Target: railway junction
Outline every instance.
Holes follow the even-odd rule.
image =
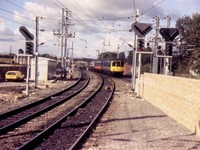
[[[92,132],[90,130],[89,134],[85,135],[84,140],[77,144],[73,143],[74,148],[67,142],[75,140],[81,134],[76,130],[85,130],[85,125],[89,124],[89,118],[92,118],[92,114],[95,114],[95,110],[99,110],[101,104],[87,104],[89,107],[85,109],[94,108],[88,119],[85,119],[86,115],[83,114],[86,106],[82,106],[78,111],[79,116],[83,115],[80,122],[73,124],[73,115],[67,118],[70,120],[65,124],[59,125],[54,132],[50,132],[50,136],[43,139],[34,149],[71,149],[81,149],[85,150],[116,149],[154,150],[173,149],[200,149],[200,139],[192,132],[160,110],[145,100],[136,98],[136,96],[130,89],[130,80],[122,78],[111,78],[115,83],[115,91],[113,97],[101,118],[99,120],[97,125],[93,127]],[[26,123],[20,123],[17,128],[11,127],[9,131],[1,130],[0,141],[3,149],[11,149],[15,148],[24,149],[30,149],[33,147],[31,146],[24,147],[22,146],[28,144],[27,140],[29,140],[38,132],[50,127],[53,122],[59,118],[62,118],[63,114],[69,113],[72,108],[82,103],[82,99],[87,99],[98,87],[100,83],[99,77],[90,71],[86,71],[84,77],[81,81],[85,85],[87,81],[85,76],[87,73],[91,80],[82,92],[68,101],[42,114]],[[75,80],[58,81],[49,83],[48,86],[43,83],[39,89],[32,89],[29,97],[18,97],[14,101],[11,92],[5,101],[1,96],[1,114],[17,108],[23,105],[27,105],[45,97],[51,94],[62,90],[75,84],[80,77],[80,72],[76,71]],[[113,89],[110,85],[105,85],[103,89],[105,93],[102,95],[106,96],[105,100],[109,98],[108,93]],[[3,116],[1,115],[1,129],[5,127],[9,122],[12,123],[12,118],[5,120]],[[48,101],[56,101],[58,95],[53,95]],[[96,98],[103,102],[104,97],[95,95],[92,99]],[[1,84],[1,91],[10,85],[6,84]],[[24,83],[14,83],[18,84],[17,89],[20,90],[19,85]],[[68,91],[75,92],[75,88]],[[110,82],[108,81],[103,81],[107,84]],[[72,132],[72,128],[77,129]]]

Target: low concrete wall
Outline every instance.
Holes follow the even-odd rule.
[[[200,136],[200,80],[199,80],[184,78],[169,76],[160,75],[145,73],[145,74],[141,76],[140,89],[140,94],[143,98],[151,103],[160,109],[168,115],[189,129],[193,132]]]

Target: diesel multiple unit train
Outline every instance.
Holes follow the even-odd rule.
[[[116,59],[112,60],[101,60],[101,61],[99,60],[90,62],[90,69],[98,72],[104,73],[110,75],[119,77],[123,76],[124,68],[124,62],[120,60]]]

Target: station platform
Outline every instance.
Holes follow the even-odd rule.
[[[182,125],[176,122],[176,121],[165,114],[159,109],[154,106],[145,100],[136,98],[136,94],[130,91],[130,84],[126,83],[121,80],[116,80],[116,91],[114,97],[110,106],[106,112],[103,116],[100,122],[96,128],[93,132],[91,136],[87,141],[82,149],[86,150],[180,150],[185,149],[189,150],[194,149],[200,149],[200,138],[193,133]]]

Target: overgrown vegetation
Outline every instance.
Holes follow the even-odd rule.
[[[185,16],[181,18],[179,18],[176,22],[176,26],[179,30],[179,35],[180,39],[179,48],[178,46],[179,51],[177,55],[173,57],[173,69],[176,73],[181,74],[190,74],[188,73],[192,71],[195,73],[200,74],[200,14],[197,14],[197,13],[190,16]]]

